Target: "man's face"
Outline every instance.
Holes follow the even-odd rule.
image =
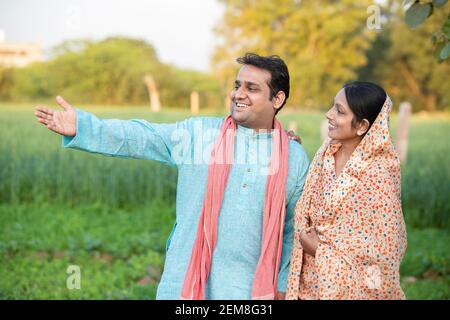
[[[253,129],[271,129],[276,110],[274,106],[275,99],[270,100],[270,89],[268,85],[271,79],[271,75],[269,71],[250,65],[243,65],[237,76],[234,89],[231,93],[231,103],[230,110],[233,120],[238,124]]]

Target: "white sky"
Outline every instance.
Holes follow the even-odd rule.
[[[170,63],[180,67],[208,71],[210,56],[216,43],[212,28],[220,21],[223,13],[223,6],[216,0],[0,0],[0,28],[4,33],[6,42],[31,43],[39,43],[44,50],[67,39],[88,38],[98,40],[108,36],[119,35],[145,39],[155,47],[159,57],[163,62]]]

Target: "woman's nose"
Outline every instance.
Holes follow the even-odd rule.
[[[326,112],[325,117],[329,120],[333,119],[332,118],[332,108],[331,108]]]

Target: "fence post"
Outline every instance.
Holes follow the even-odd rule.
[[[328,121],[329,120],[325,119],[321,122],[320,129],[321,140],[322,142],[326,140],[328,136]]]
[[[190,97],[190,109],[192,114],[195,115],[199,113],[199,96],[198,92],[194,91],[192,91]]]
[[[405,163],[407,159],[408,141],[409,125],[412,108],[411,104],[408,102],[403,102],[400,104],[399,111],[398,122],[396,135],[395,146],[400,158],[401,163]]]
[[[161,110],[161,106],[159,98],[159,93],[156,86],[155,82],[152,76],[148,74],[144,76],[144,83],[146,84],[149,94],[150,103],[152,112],[158,112]]]

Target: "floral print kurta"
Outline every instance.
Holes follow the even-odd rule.
[[[388,97],[379,115],[366,135],[355,150],[339,176],[335,175],[334,153],[340,148],[341,144],[326,142],[317,153],[310,168],[303,194],[296,207],[294,220],[295,230],[286,298],[291,299],[405,299],[404,294],[400,286],[399,268],[406,249],[406,230],[401,207],[400,192],[400,164],[389,134],[389,114],[393,104]],[[303,253],[300,241],[300,232],[308,226],[315,226],[318,232],[320,241],[314,257]]]

